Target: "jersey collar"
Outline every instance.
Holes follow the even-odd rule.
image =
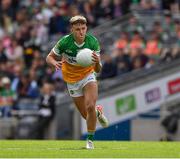
[[[82,44],[77,44],[74,40],[74,44],[78,47],[82,47],[85,43],[84,41]]]
[[[74,44],[78,47],[80,48],[81,47],[85,44],[85,39],[84,42],[81,44],[77,44],[74,38],[73,33],[72,36],[74,40]],[[86,35],[85,38],[86,40]]]

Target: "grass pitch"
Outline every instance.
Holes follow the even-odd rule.
[[[107,141],[94,141],[95,146],[95,150],[85,150],[85,141],[68,141],[60,140],[62,141],[56,140],[0,140],[0,158],[180,158],[180,142],[129,142]]]

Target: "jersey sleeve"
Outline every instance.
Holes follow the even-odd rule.
[[[95,37],[94,43],[93,47],[94,46],[93,50],[97,53],[98,56],[100,56],[100,46],[99,42]],[[100,61],[100,65],[102,66],[101,59]]]
[[[94,40],[94,45],[92,46],[94,46],[93,50],[98,54],[100,54],[100,45],[97,39]]]
[[[64,51],[64,40],[65,42],[64,38],[63,38],[59,40],[53,48],[52,51],[53,51],[55,55],[60,56],[61,56]]]

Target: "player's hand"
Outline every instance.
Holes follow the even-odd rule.
[[[60,61],[56,61],[56,64],[55,62],[54,66],[56,70],[60,70],[62,66],[62,64],[66,61],[62,60]]]
[[[95,52],[92,53],[92,57],[93,59],[92,60],[95,64],[100,63],[100,56]]]

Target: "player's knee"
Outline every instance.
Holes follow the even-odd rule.
[[[95,107],[93,105],[89,105],[87,108],[87,112],[90,113],[94,112],[95,111]]]
[[[88,102],[87,101],[86,106],[87,112],[90,113],[95,111],[95,103],[92,101]]]

